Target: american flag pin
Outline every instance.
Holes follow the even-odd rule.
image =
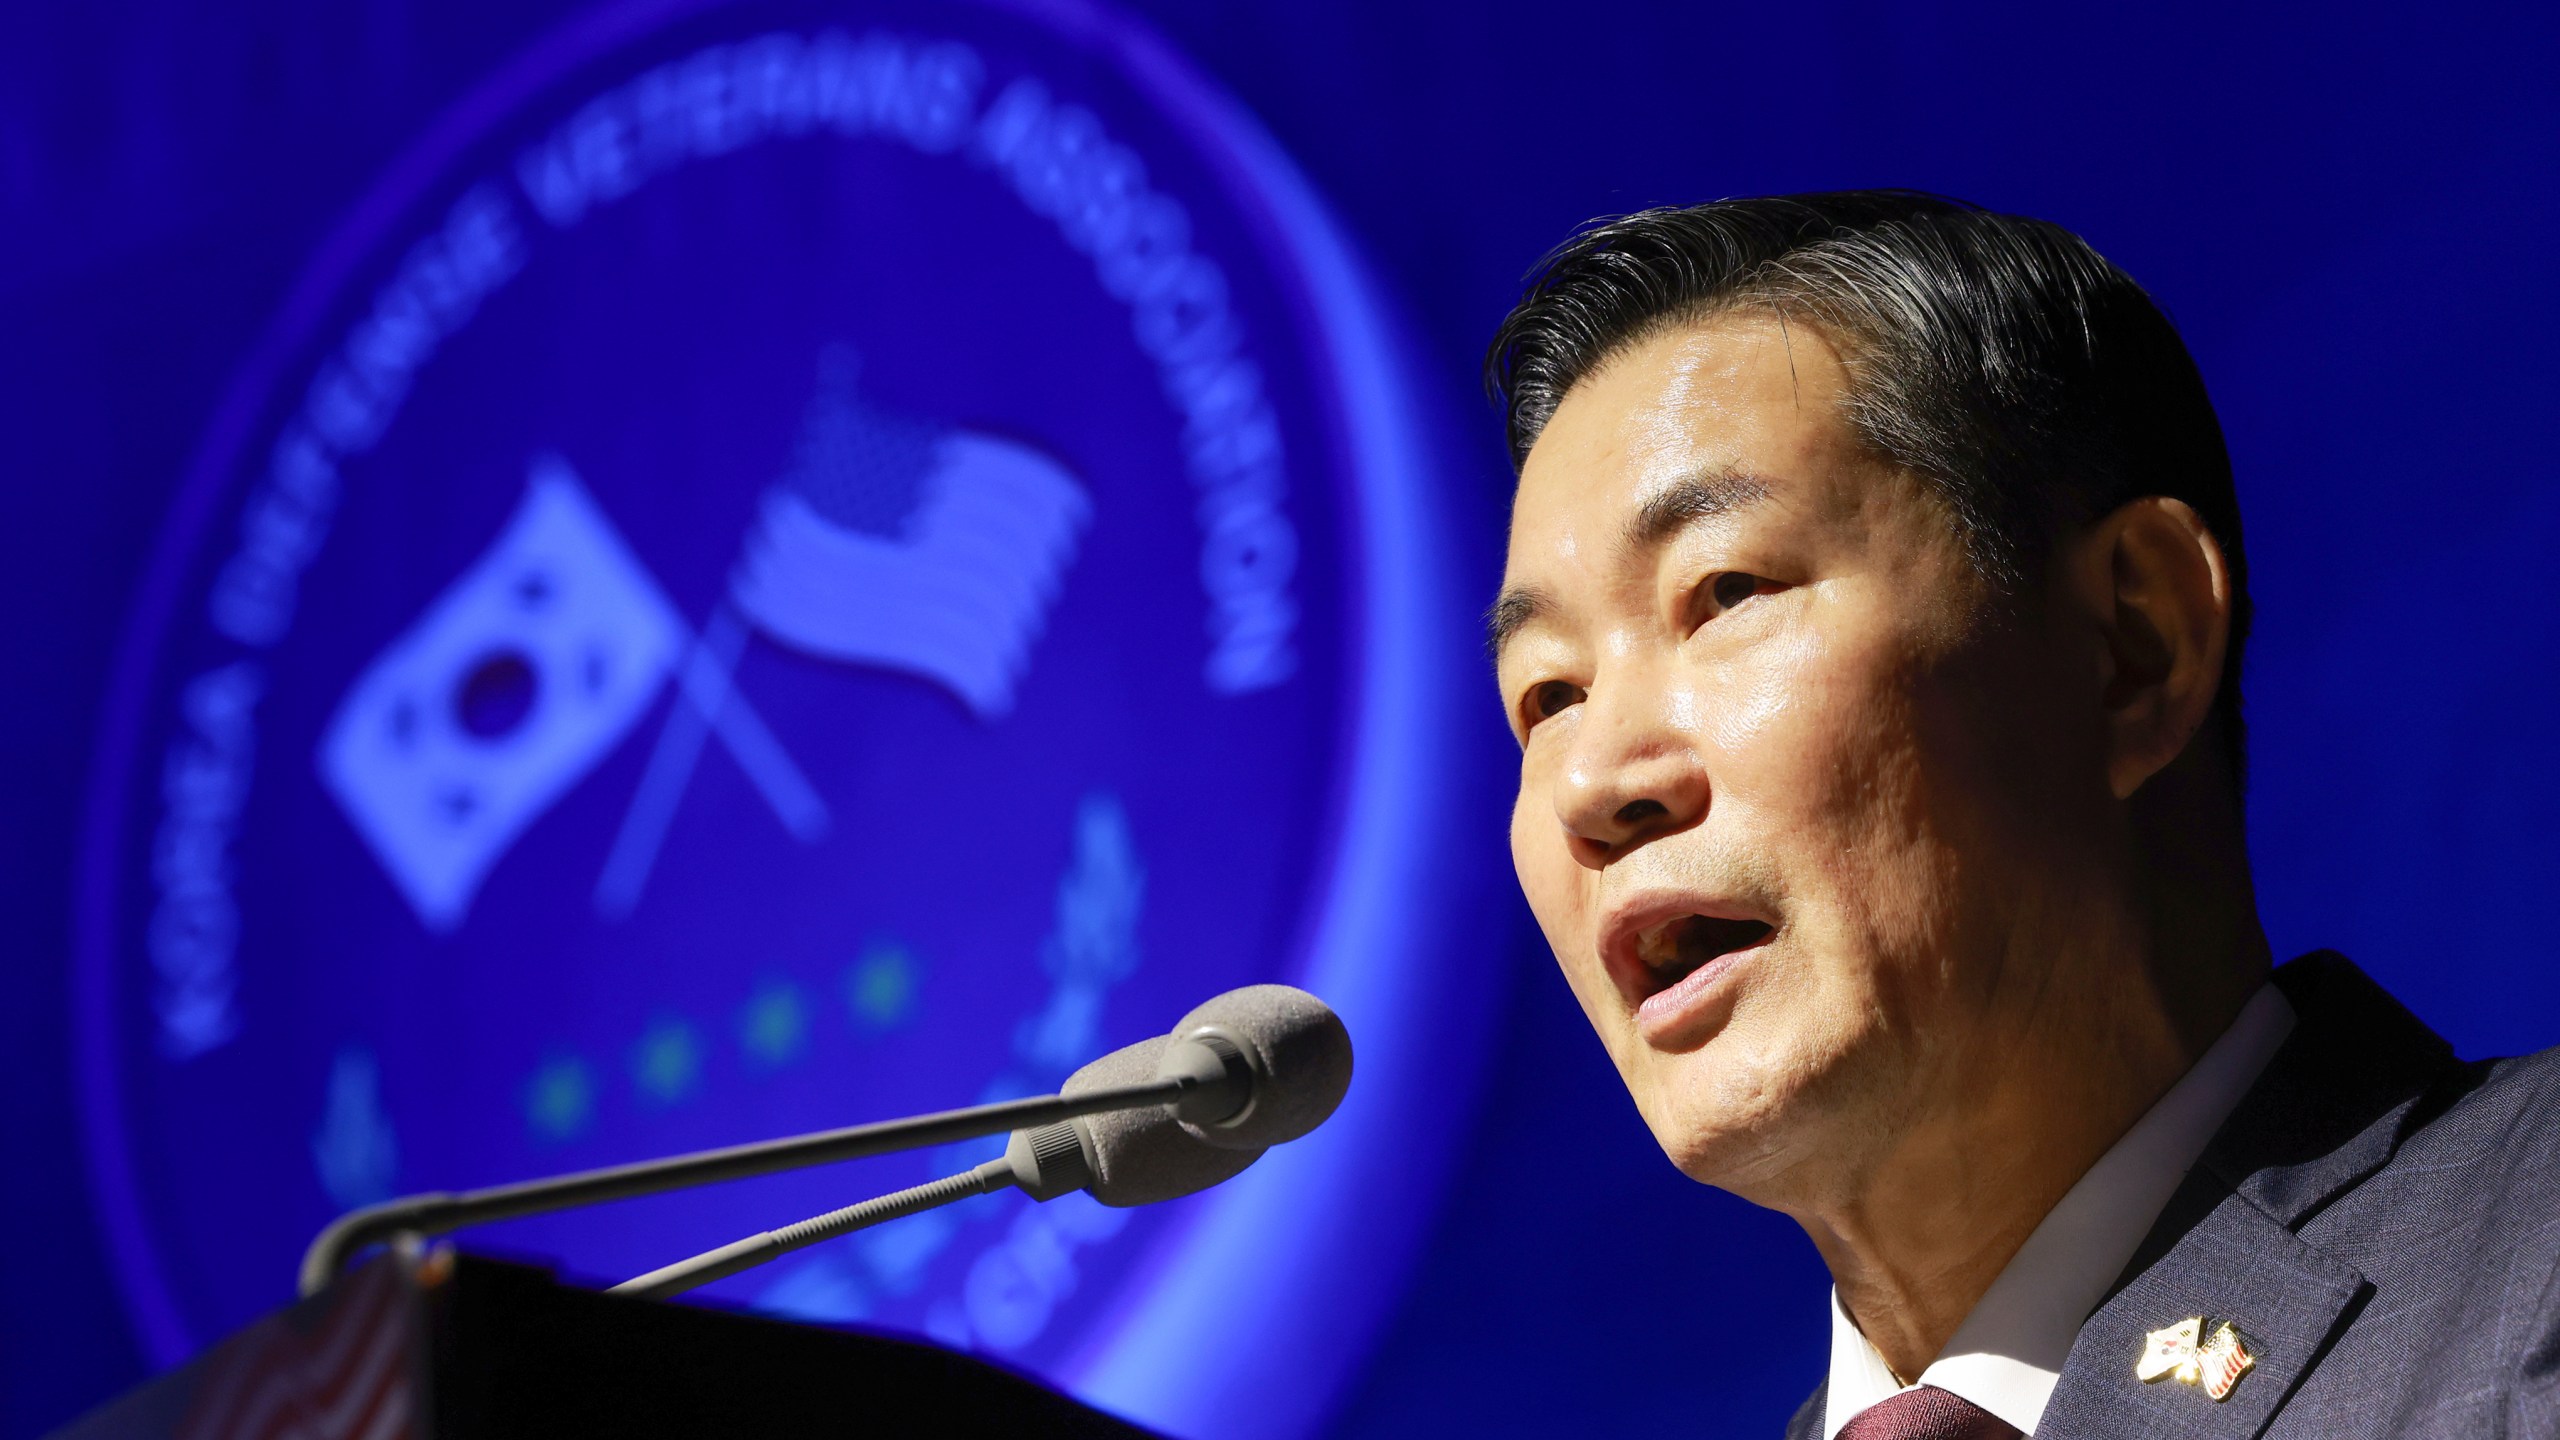
[[[2255,1366],[2256,1360],[2237,1330],[2226,1322],[2219,1326],[2205,1344],[2199,1358],[2202,1385],[2207,1395],[2217,1402],[2226,1400],[2243,1375]]]
[[[2169,1379],[2200,1388],[2216,1403],[2227,1399],[2241,1379],[2256,1363],[2256,1357],[2239,1331],[2227,1321],[2216,1325],[2204,1316],[2194,1316],[2148,1334],[2135,1366],[2136,1377],[2146,1383]]]

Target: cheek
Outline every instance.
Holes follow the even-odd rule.
[[[1510,846],[1517,880],[1543,931],[1562,953],[1561,934],[1578,897],[1578,888],[1563,871],[1574,864],[1562,841],[1560,828],[1541,785],[1534,780],[1528,766],[1524,765],[1521,784],[1514,802],[1510,825]]]
[[[1544,784],[1524,770],[1524,779],[1512,811],[1510,841],[1516,876],[1544,938],[1581,1004],[1597,1019],[1601,1013],[1594,987],[1606,988],[1596,956],[1591,875],[1571,853]]]
[[[1841,743],[1816,806],[1808,814],[1807,857],[1817,869],[1834,946],[1845,972],[1833,977],[1871,1011],[1872,1024],[1914,1039],[1942,1028],[1943,1012],[1963,986],[1983,937],[1971,922],[1983,891],[1984,859],[1969,810],[1979,802],[1961,767],[1929,746],[1925,696],[1898,687],[1869,694],[1843,718]]]
[[[1698,676],[1697,699],[1684,692],[1674,707],[1695,714],[1688,731],[1706,754],[1717,793],[1714,802],[1750,830],[1774,838],[1790,836],[1790,848],[1801,849],[1805,830],[1827,825],[1855,807],[1855,781],[1847,772],[1886,738],[1891,729],[1865,672],[1875,658],[1850,651],[1812,625],[1799,625],[1764,638],[1731,661],[1710,666]]]
[[[1775,636],[1754,649],[1748,661],[1715,666],[1708,677],[1715,696],[1710,705],[1689,688],[1675,692],[1671,709],[1678,729],[1697,736],[1713,752],[1734,762],[1786,764],[1791,758],[1801,762],[1809,737],[1804,733],[1823,711],[1819,691],[1830,655],[1820,636],[1809,629],[1794,629]]]
[[[1725,798],[1757,834],[1765,856],[1782,865],[1799,914],[1825,950],[1901,951],[1923,942],[1936,923],[1953,862],[1937,826],[1934,792],[1919,699],[1930,683],[1889,636],[1860,643],[1807,631],[1761,647],[1747,670],[1738,669],[1708,731],[1729,781]]]

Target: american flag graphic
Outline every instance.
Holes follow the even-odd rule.
[[[423,1440],[417,1405],[422,1332],[420,1296],[398,1258],[384,1256],[340,1282],[315,1300],[264,1320],[219,1346],[208,1361],[176,1436],[188,1440]]]
[[[2257,1359],[2233,1324],[2222,1322],[2207,1335],[2208,1318],[2197,1315],[2147,1335],[2143,1354],[2136,1360],[2135,1375],[2145,1384],[2172,1377],[2179,1383],[2202,1388],[2216,1402],[2226,1399],[2244,1374],[2254,1367]]]
[[[1094,507],[1084,489],[1058,461],[1024,443],[889,412],[856,393],[851,352],[838,348],[822,357],[820,379],[790,470],[767,493],[733,579],[731,601],[763,635],[789,648],[839,662],[905,672],[945,687],[983,720],[1008,713]]]
[[[2255,1360],[2236,1330],[2229,1323],[2223,1323],[2205,1344],[2198,1358],[2201,1384],[2209,1397],[2217,1402],[2226,1399],[2243,1374],[2254,1366]]]

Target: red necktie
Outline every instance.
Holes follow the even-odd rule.
[[[1836,1440],[2020,1440],[2023,1433],[2003,1420],[1953,1393],[1931,1386],[1923,1386],[1889,1398],[1859,1413],[1840,1430]]]

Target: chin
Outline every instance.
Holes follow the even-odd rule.
[[[1757,1188],[1799,1148],[1789,1139],[1796,1129],[1790,1109],[1767,1083],[1752,1083],[1737,1075],[1715,1073],[1703,1051],[1683,1055],[1651,1057],[1656,1072],[1633,1084],[1639,1110],[1668,1160],[1680,1171],[1698,1182],[1741,1193]]]
[[[1843,1170],[1856,1168],[1857,1136],[1867,1129],[1856,1120],[1868,1107],[1841,1103],[1845,1094],[1860,1089],[1835,1054],[1827,1065],[1818,1054],[1764,1053],[1742,1063],[1712,1053],[1717,1046],[1682,1055],[1656,1057],[1637,1097],[1639,1109],[1669,1161],[1686,1176],[1767,1208],[1792,1212],[1833,1187]]]
[[[1726,1191],[1763,1208],[1790,1210],[1792,1198],[1821,1188],[1806,1163],[1816,1149],[1795,1143],[1789,1135],[1773,1129],[1740,1129],[1720,1127],[1709,1130],[1692,1129],[1675,1137],[1656,1134],[1673,1166],[1693,1181]]]

